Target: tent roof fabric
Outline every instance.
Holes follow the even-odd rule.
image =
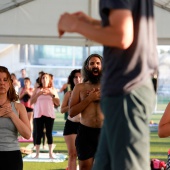
[[[70,45],[76,45],[80,46],[85,45],[94,45],[98,44],[94,42],[87,39],[81,35],[76,33],[67,33],[61,38],[59,39],[56,25],[58,21],[61,14],[65,12],[74,12],[78,10],[83,12],[97,19],[100,19],[98,7],[98,0],[70,0],[72,1],[64,0],[4,0],[0,0],[0,39],[0,43],[7,44],[33,44]],[[169,30],[170,24],[166,21],[170,20],[170,0],[154,0],[155,8],[155,15],[157,27],[158,43],[162,45],[170,44],[170,34]]]
[[[170,12],[170,0],[154,0],[154,2],[156,6],[166,10]]]
[[[17,7],[25,4],[34,0],[1,0],[0,5],[0,13],[2,13]]]
[[[5,12],[9,10],[22,5],[29,2],[33,1],[35,0],[1,0],[0,5],[0,13]],[[156,6],[164,9],[168,11],[170,11],[170,0],[154,0],[154,2]]]

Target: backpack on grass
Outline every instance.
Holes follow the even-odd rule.
[[[158,159],[152,159],[151,162],[151,170],[166,170],[166,163],[165,162]],[[169,170],[170,170],[170,169],[169,168]]]

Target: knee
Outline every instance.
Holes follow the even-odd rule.
[[[77,153],[74,151],[70,151],[68,154],[70,158],[76,158],[77,157]]]

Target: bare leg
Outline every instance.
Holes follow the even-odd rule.
[[[77,159],[77,154],[75,144],[75,139],[77,135],[73,134],[72,135],[68,135],[64,136],[65,141],[67,146],[68,152],[68,157],[69,155],[68,160],[68,169],[71,170],[76,170],[76,166],[77,162],[76,163]]]
[[[93,158],[89,158],[89,159],[81,161],[79,159],[79,170],[91,170],[93,165],[93,161],[94,159]]]
[[[31,130],[31,137],[32,139],[33,127],[33,112],[27,112],[29,121],[30,122]]]
[[[36,156],[33,158],[39,158],[40,145],[36,145]]]
[[[52,146],[54,145],[50,144],[48,145],[49,147],[49,158],[53,159],[54,158],[53,155],[53,150]]]

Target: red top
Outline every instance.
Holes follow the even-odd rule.
[[[24,106],[29,108],[33,108],[33,105],[30,104],[30,98],[32,97],[27,94],[25,94],[20,101],[23,105],[24,103]],[[27,89],[23,88],[22,89],[20,94],[22,95],[26,90]],[[29,88],[29,92],[32,94],[34,89],[33,88]]]

